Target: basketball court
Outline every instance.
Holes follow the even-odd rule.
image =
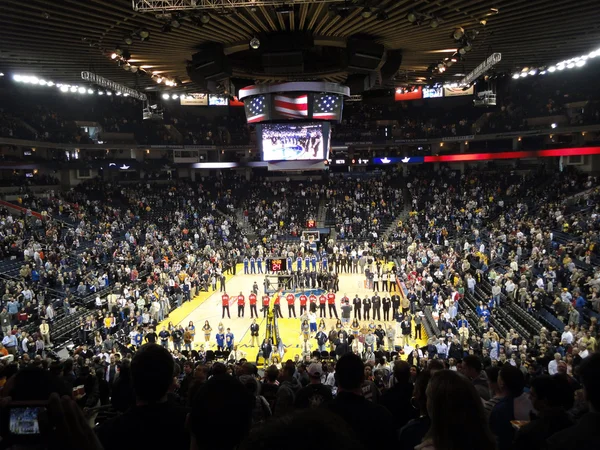
[[[222,322],[225,329],[229,328],[234,335],[238,349],[245,353],[248,360],[252,362],[256,361],[259,347],[251,347],[251,338],[249,329],[252,322],[248,300],[254,282],[263,287],[264,274],[243,274],[243,264],[238,264],[236,275],[227,275],[226,288],[227,294],[233,298],[230,305],[231,318],[222,318],[221,292],[217,291],[202,292],[191,301],[174,310],[167,319],[159,324],[157,332],[170,322],[176,325],[182,324],[185,328],[191,320],[197,328],[193,348],[198,349],[205,343],[202,329],[205,320],[208,320],[212,329],[209,345],[210,349],[215,350],[216,344],[215,337],[219,323]],[[279,335],[285,347],[285,354],[284,359],[293,359],[295,355],[301,355],[302,351],[301,323],[299,317],[299,304],[297,298],[295,307],[297,318],[288,318],[287,303],[283,297],[281,304],[281,310],[284,318],[278,319]],[[341,319],[340,299],[346,294],[351,300],[357,293],[361,299],[366,295],[373,296],[373,291],[365,288],[364,275],[360,274],[348,274],[340,273],[339,278],[339,290],[336,296],[336,306],[338,315]],[[265,336],[266,321],[261,310],[261,298],[264,292],[260,291],[258,295],[257,307],[259,314],[257,321],[260,327],[259,334],[259,346]],[[246,298],[245,318],[237,318],[237,303],[235,299],[241,293]],[[329,330],[335,325],[336,319],[327,317],[325,321]],[[416,342],[421,346],[426,345],[426,335],[423,329],[423,339]],[[316,349],[316,343],[314,339],[310,339],[311,351]],[[389,322],[375,321],[376,325],[381,324],[386,327]],[[399,345],[400,339],[397,334],[396,344]],[[415,345],[415,341],[411,340],[411,345]],[[296,297],[301,294],[298,290]],[[361,324],[368,322],[362,320]]]

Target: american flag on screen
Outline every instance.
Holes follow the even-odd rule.
[[[293,96],[275,95],[274,100],[274,108],[278,115],[290,118],[304,118],[308,116],[308,96],[305,94],[297,96]]]
[[[254,123],[263,121],[267,118],[266,109],[266,103],[264,95],[260,95],[251,98],[250,101],[245,102],[245,106],[247,121],[249,123]]]
[[[340,115],[342,102],[339,96],[330,94],[321,94],[315,95],[314,99],[313,118],[316,118],[326,120],[334,120],[338,119]]]

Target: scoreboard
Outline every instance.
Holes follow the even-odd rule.
[[[285,271],[287,268],[286,263],[286,259],[282,258],[269,258],[267,261],[268,266],[267,266],[269,271],[272,272],[278,272]]]

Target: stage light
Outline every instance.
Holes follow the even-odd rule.
[[[162,95],[162,98],[166,100],[168,100],[170,98],[169,94],[166,93]]]
[[[104,92],[100,91],[98,91],[98,95],[104,95]]]
[[[139,32],[139,35],[142,41],[147,40],[149,36],[149,32],[147,30],[143,29]]]
[[[14,75],[13,76],[13,80],[17,82],[21,82],[23,78],[21,75],[16,74]]]
[[[106,93],[107,96],[112,96],[112,92],[108,91]]]
[[[260,46],[260,40],[257,38],[255,37],[251,39],[250,43],[250,47],[255,50],[257,50]]]
[[[548,72],[546,70],[542,70],[539,74],[542,75],[544,75]]]
[[[361,16],[366,19],[371,18],[372,16],[372,12],[370,8],[368,7],[367,7],[361,12]]]
[[[81,94],[82,94],[86,93],[86,89],[83,87],[79,87],[78,89],[78,93]]]
[[[42,79],[43,80],[39,80],[39,85],[44,86],[48,85],[47,84],[47,82],[46,81]]]
[[[586,63],[586,61],[585,60],[581,60],[576,63],[576,67],[583,67]]]
[[[514,73],[512,76],[513,79],[518,79],[520,78],[520,74],[518,73]]]
[[[163,78],[159,76],[156,80],[156,82],[160,84],[163,80]]]
[[[117,53],[112,53],[111,55],[111,59],[113,59],[113,60],[117,58],[118,57]]]
[[[116,96],[120,96],[123,94],[119,91],[117,91],[116,94]]]
[[[78,91],[78,90],[77,86],[71,86],[70,88],[70,92],[74,93]]]
[[[464,35],[464,30],[462,27],[458,27],[453,33],[453,35],[452,37],[456,40],[460,40]]]
[[[377,15],[377,19],[381,21],[385,21],[389,19],[389,17],[388,13],[384,10],[380,10]]]
[[[575,67],[575,64],[571,62],[572,63],[567,64],[566,68],[567,67],[569,69],[571,69]]]
[[[552,123],[551,126],[552,130],[553,129],[557,128],[557,124],[556,123]]]
[[[124,40],[124,42],[128,45],[132,45],[133,41],[131,38],[132,37],[126,37]]]
[[[552,73],[556,71],[558,69],[554,66],[550,66],[548,69],[549,72]]]
[[[174,94],[170,97],[173,99],[177,99],[178,97],[178,95],[176,94]]]
[[[561,71],[565,69],[565,65],[561,64],[557,66],[557,68],[560,72]]]
[[[521,78],[525,78],[528,74],[527,72],[521,72],[520,75]]]
[[[417,15],[413,12],[409,12],[407,16],[407,20],[411,23],[415,23],[417,20]]]
[[[65,85],[64,85],[60,87],[60,91],[64,93],[69,91],[69,87]]]
[[[51,81],[47,81],[47,86],[50,86],[51,87],[55,85],[55,83]]]
[[[537,74],[537,69],[531,69],[533,70],[529,71],[528,75],[533,76]]]
[[[118,46],[117,46],[114,51],[115,54],[121,56],[123,53],[122,49]],[[115,59],[114,57],[113,59]]]
[[[437,19],[433,18],[430,23],[430,27],[435,29],[436,28],[439,26],[439,21]]]
[[[201,23],[206,24],[210,22],[211,18],[211,16],[210,15],[205,13],[201,13],[200,18]]]
[[[95,92],[91,89],[88,89],[87,92],[88,94],[92,94]]]

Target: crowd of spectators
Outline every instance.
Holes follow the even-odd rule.
[[[124,413],[98,427],[97,436],[106,449],[145,441],[128,429],[150,418],[169,424],[171,444],[188,445],[182,417],[191,410],[191,422],[213,427],[211,436],[221,429],[236,430],[218,446],[250,448],[272,445],[264,436],[277,436],[290,425],[288,414],[303,422],[302,408],[321,406],[322,426],[339,422],[356,434],[354,446],[391,445],[406,448],[566,448],[571,426],[588,410],[578,393],[583,385],[589,411],[578,424],[580,440],[594,433],[588,424],[597,418],[593,382],[598,370],[597,342],[600,272],[596,267],[598,230],[597,180],[576,172],[495,174],[471,172],[459,173],[442,168],[439,172],[416,170],[407,177],[391,171],[372,177],[331,177],[321,180],[288,181],[248,180],[233,176],[130,185],[109,184],[95,180],[45,198],[23,197],[22,206],[46,214],[15,217],[5,210],[0,217],[3,259],[2,364],[0,372],[7,380],[3,393],[21,401],[24,383],[45,379],[39,388],[41,397],[83,386],[75,401],[93,422],[102,404]],[[340,241],[321,243],[319,262],[328,257],[333,274],[353,269],[356,249],[370,261],[364,275],[375,292],[392,273],[377,270],[377,280],[367,273],[381,261],[392,261],[406,300],[395,307],[389,322],[397,321],[401,331],[392,338],[366,339],[379,331],[357,332],[364,340],[362,353],[343,341],[333,343],[334,358],[306,354],[300,361],[279,362],[262,370],[234,352],[227,365],[210,359],[208,352],[194,352],[186,345],[197,329],[193,326],[167,330],[187,350],[165,350],[156,345],[162,338],[155,325],[200,290],[225,289],[225,273],[234,273],[237,262],[249,257],[265,259],[268,255],[311,256],[307,243],[284,243],[277,236],[298,234],[308,220],[315,220],[320,205],[332,212]],[[74,317],[74,347],[71,359],[52,362],[57,325],[65,317]],[[237,209],[255,230],[257,241],[247,239],[235,215]],[[377,223],[396,219],[398,226],[389,237],[383,237]],[[426,334],[427,346],[410,346],[412,331]],[[240,422],[220,424],[217,412],[234,412]],[[335,275],[320,286],[337,290]],[[342,302],[342,320],[354,307]],[[50,407],[74,408],[70,399]],[[155,437],[144,446],[157,449],[160,439]],[[408,314],[415,318],[414,325],[402,326]],[[354,326],[345,321],[340,326],[354,334]],[[448,421],[447,407],[457,414]],[[243,393],[249,393],[245,414]],[[192,442],[199,442],[192,425]],[[265,428],[251,427],[264,421]]]

